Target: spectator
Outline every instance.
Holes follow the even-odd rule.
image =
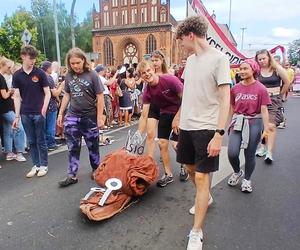
[[[57,99],[56,99],[61,93],[64,87],[64,80],[56,89],[56,86],[53,79],[51,74],[52,72],[52,66],[51,62],[47,61],[46,61],[42,63],[41,69],[46,73],[48,80],[51,93],[51,96],[47,112],[46,119],[46,138],[48,150],[51,151],[57,149],[57,145],[55,140],[56,122],[58,107]]]
[[[1,93],[0,104],[0,113],[2,117],[3,125],[3,131],[4,147],[6,155],[6,160],[10,161],[11,160],[15,159],[18,161],[26,161],[26,160],[22,153],[24,152],[25,146],[25,133],[21,122],[18,128],[12,129],[12,124],[15,119],[14,104],[12,97],[13,93],[14,93],[13,89],[9,88],[8,87],[3,74],[7,74],[7,75],[11,74],[11,70],[13,66],[13,62],[3,56],[0,60],[0,89]],[[13,153],[13,144],[16,150],[16,154]]]
[[[36,58],[38,54],[36,48],[30,45],[22,46],[21,53],[22,63],[22,68],[14,73],[13,78],[13,86],[15,89],[15,96],[14,100],[15,106],[15,119],[13,123],[13,127],[16,128],[20,126],[20,113],[30,149],[30,153],[34,165],[31,170],[26,176],[30,178],[36,175],[40,177],[46,175],[48,171],[48,157],[46,140],[45,135],[45,130],[46,114],[49,102],[51,96],[48,82],[46,74],[40,69],[35,67]]]

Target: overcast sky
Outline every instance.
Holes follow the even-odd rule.
[[[271,48],[278,44],[286,44],[296,39],[300,39],[300,0],[250,0],[232,0],[231,29],[238,44],[240,50],[241,40],[241,28],[246,27],[244,38],[244,48],[248,49]],[[211,14],[214,9],[217,17],[217,22],[224,23],[228,23],[229,17],[229,12],[230,0],[203,0],[204,5]],[[10,15],[20,4],[30,10],[30,0],[0,0],[0,19],[1,23],[5,14]],[[87,11],[92,8],[94,2],[98,11],[99,8],[99,0],[77,0],[75,10],[79,20],[83,19]],[[171,0],[171,12],[177,20],[181,20],[185,18],[185,0]],[[67,10],[70,10],[72,0],[61,0],[66,4]]]

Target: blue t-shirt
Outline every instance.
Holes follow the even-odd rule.
[[[40,114],[43,106],[45,96],[43,88],[50,86],[46,75],[44,71],[38,68],[33,67],[32,71],[28,75],[22,68],[15,72],[13,76],[13,87],[19,89],[20,94],[21,98],[21,107],[20,114]]]

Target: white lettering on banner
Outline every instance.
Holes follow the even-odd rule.
[[[238,93],[236,97],[235,98],[235,102],[238,102],[240,100],[251,100],[256,101],[258,98],[257,94],[248,94]]]

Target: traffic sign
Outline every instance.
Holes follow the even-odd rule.
[[[25,29],[22,35],[21,39],[24,44],[27,45],[30,43],[32,36],[32,35],[28,29]]]

